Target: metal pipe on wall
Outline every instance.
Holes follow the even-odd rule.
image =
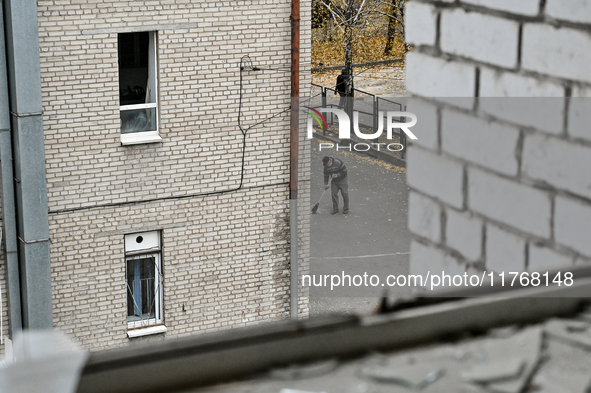
[[[52,314],[51,272],[49,250],[49,227],[42,108],[41,79],[37,14],[37,2],[33,0],[4,0],[3,5],[5,17],[6,44],[8,84],[10,109],[15,198],[16,224],[17,229],[22,327],[32,329],[51,329],[53,325]]]
[[[3,230],[5,250],[5,268],[9,326],[11,335],[22,329],[21,299],[20,292],[20,281],[16,222],[15,211],[15,199],[13,183],[14,179],[12,152],[12,138],[10,126],[9,98],[6,64],[6,54],[4,30],[4,15],[2,7],[0,7],[0,166]]]
[[[299,65],[300,55],[299,51],[300,41],[300,0],[292,0],[291,5],[291,99],[290,126],[290,273],[290,313],[292,319],[298,319],[298,290],[299,286],[298,255],[298,217],[297,204],[298,182],[298,171],[299,135],[298,131],[299,125]]]

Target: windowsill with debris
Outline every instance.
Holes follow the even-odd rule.
[[[362,393],[445,392],[478,393],[493,392],[516,393],[526,392],[549,393],[587,392],[591,381],[591,307],[572,319],[551,319],[541,324],[520,327],[516,326],[492,329],[484,334],[468,336],[417,348],[387,353],[372,353],[361,358],[348,361],[329,360],[300,366],[296,365],[271,371],[267,375],[244,381],[195,390],[190,392],[275,393]]]

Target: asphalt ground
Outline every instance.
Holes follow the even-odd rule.
[[[310,279],[306,284],[315,279],[310,287],[310,311],[312,315],[332,313],[367,313],[375,309],[381,296],[398,297],[410,293],[408,288],[388,286],[385,282],[387,276],[408,273],[410,242],[410,234],[407,227],[407,210],[408,190],[404,168],[394,166],[358,153],[332,149],[319,151],[319,139],[314,139],[312,144],[311,209],[321,196],[324,189],[322,157],[331,156],[343,160],[347,168],[350,200],[350,212],[346,215],[342,213],[342,199],[339,193],[339,213],[331,216],[332,206],[330,188],[324,195],[316,214],[311,214],[311,242]],[[326,276],[338,276],[346,285],[331,288],[331,282],[336,285],[337,279],[333,277],[326,280]],[[374,287],[368,278],[374,274],[381,279]],[[364,283],[359,280],[367,273]],[[352,276],[350,287],[347,276]]]

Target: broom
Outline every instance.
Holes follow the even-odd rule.
[[[328,188],[325,188],[319,200],[314,206],[312,209],[312,213],[315,215],[319,207],[319,204],[326,191]],[[329,188],[332,180],[332,179],[330,179],[328,184]]]

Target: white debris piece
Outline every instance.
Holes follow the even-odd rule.
[[[460,348],[472,354],[473,362],[468,370],[461,374],[464,381],[484,387],[486,392],[503,393],[521,393],[530,379],[540,362],[543,339],[542,327],[537,326],[524,329],[506,338],[488,338],[460,344]]]
[[[271,370],[269,376],[274,379],[288,380],[297,379],[311,378],[327,374],[335,370],[339,362],[333,359],[331,360],[302,365],[293,365],[288,367]]]
[[[444,373],[444,369],[434,369],[431,367],[417,365],[415,366],[399,367],[395,368],[387,367],[369,367],[362,369],[362,375],[370,379],[383,383],[391,383],[403,386],[413,390],[419,390],[424,388],[439,379]]]
[[[282,389],[281,388],[280,393],[326,393],[324,392],[312,392],[299,390],[289,389]]]
[[[548,338],[545,343],[545,357],[544,361],[541,365],[531,383],[536,389],[535,393],[580,393],[587,392],[591,378],[589,371],[591,368],[591,356],[588,350],[581,347],[577,347],[565,341]]]
[[[589,383],[590,378],[586,375],[571,373],[562,373],[562,374],[543,372],[536,375],[533,381],[533,385],[537,387],[536,393],[579,393],[584,392]]]
[[[6,354],[5,362],[6,366],[0,368],[0,392],[36,393],[40,392],[49,393],[74,393],[77,388],[78,382],[87,358],[88,353],[81,348],[62,333],[50,330],[44,331],[30,330],[16,334],[11,353]]]
[[[483,383],[488,383],[517,379],[522,373],[525,367],[526,363],[523,358],[500,358],[498,359],[494,359],[487,363],[473,365],[468,371],[462,374],[462,378],[468,382]]]
[[[591,350],[591,327],[586,321],[580,321],[557,319],[552,319],[545,323],[545,333],[551,338],[565,342],[578,347],[583,347],[584,349]]]

